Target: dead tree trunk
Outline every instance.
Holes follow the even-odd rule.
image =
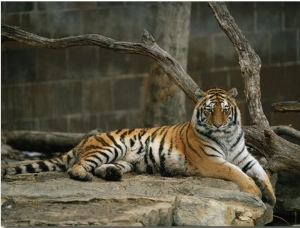
[[[150,74],[148,78],[148,82],[146,94],[144,126],[149,127],[175,124],[176,123],[183,122],[185,118],[185,97],[183,92],[176,84],[172,83],[163,70],[154,62],[152,65]],[[158,5],[158,14],[156,20],[156,25],[155,36],[157,41],[164,50],[165,50],[179,62],[184,69],[186,68],[187,62],[188,41],[189,35],[190,15],[191,7],[191,2],[160,2]]]
[[[267,158],[269,169],[274,172],[282,170],[287,170],[296,174],[300,174],[300,146],[289,142],[276,135],[271,128],[264,114],[260,100],[260,86],[259,82],[260,76],[260,59],[238,27],[229,13],[224,3],[213,2],[209,4],[213,11],[221,27],[233,43],[238,53],[243,79],[244,77],[245,90],[249,111],[254,125],[250,127],[245,127],[245,133],[247,144],[259,151]],[[60,49],[75,46],[95,45],[121,53],[145,55],[153,59],[164,71],[173,82],[178,85],[195,104],[198,101],[195,92],[199,89],[196,83],[187,74],[177,60],[157,45],[153,37],[144,29],[141,43],[133,43],[118,41],[109,38],[94,34],[83,35],[68,37],[60,39],[49,39],[35,35],[7,25],[1,25],[2,35],[6,38],[14,40],[31,45],[45,48]]]
[[[244,79],[245,91],[249,111],[254,125],[250,128],[246,128],[246,138],[247,144],[259,151],[268,159],[268,168],[274,172],[281,170],[286,170],[300,174],[300,146],[287,141],[275,134],[269,125],[269,123],[263,111],[261,102],[260,79],[260,74],[261,62],[259,57],[254,50],[237,25],[227,9],[225,3],[221,2],[210,2],[209,4],[220,26],[233,44],[238,54],[239,62],[241,68],[241,72]]]

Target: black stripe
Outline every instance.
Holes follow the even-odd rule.
[[[231,161],[233,163],[235,159],[237,159],[241,154],[244,150],[245,149],[245,145],[244,145],[241,151],[239,151]]]
[[[106,152],[100,152],[100,154],[104,156],[106,158],[106,162],[104,163],[108,163],[109,161],[109,155],[106,154]]]
[[[148,148],[150,139],[150,136],[148,136],[145,141],[144,144],[145,145],[140,146],[139,150],[138,150],[137,154],[141,154],[141,153],[146,151],[146,154],[148,152]]]
[[[118,163],[114,163],[115,166],[121,169],[123,169],[121,168],[125,169],[125,166],[121,164]]]
[[[36,163],[38,164],[40,169],[44,171],[50,171],[49,167],[46,165],[44,161],[41,161]]]
[[[100,156],[101,153],[106,153],[104,152],[98,152],[94,154],[93,153],[92,157],[100,161],[101,164],[105,164],[104,163],[101,157]]]
[[[130,139],[130,146],[133,147],[135,142],[133,139]]]
[[[102,137],[98,137],[98,135],[94,135],[94,139],[97,139],[95,140],[99,142],[104,146],[110,146]]]
[[[149,152],[149,157],[152,163],[152,164],[156,164],[156,163],[152,150],[151,146]]]
[[[209,148],[221,155],[223,156],[223,154],[215,148],[212,146],[205,144],[204,145],[204,146]],[[212,155],[205,152],[205,151],[204,149],[205,154],[207,154],[209,156],[216,157],[220,157],[217,155]]]
[[[88,139],[91,137],[89,136],[85,138],[80,142],[80,147],[84,146],[88,141]]]
[[[85,152],[92,150],[98,149],[101,148],[97,145],[88,145],[90,146],[86,146],[84,149]]]
[[[117,134],[118,134],[124,129],[119,129],[114,132]]]
[[[235,125],[237,122],[237,110],[235,109],[237,109],[234,105],[233,110],[233,115],[234,113],[233,117],[233,121]]]
[[[27,164],[26,166],[25,164],[26,170],[27,172],[31,173],[35,173],[36,171],[36,170],[33,166],[33,164]]]
[[[159,149],[158,153],[159,151],[160,165],[160,171],[163,175],[164,174],[166,170],[165,165],[165,160],[166,160],[164,155],[163,152],[165,141],[165,139],[167,132],[165,132],[162,138],[160,144]]]
[[[161,167],[162,165],[162,175],[165,176],[173,176],[172,173],[170,173],[166,168],[166,166],[165,162],[167,158],[165,157],[167,157],[165,153],[161,159],[162,163]],[[173,138],[171,138],[170,146],[168,150],[168,156],[170,156],[172,152],[173,144]]]
[[[182,127],[180,129],[179,132],[179,138],[182,134],[182,132],[185,128],[186,124],[189,124],[189,122],[187,122],[182,125],[178,125]]]
[[[60,167],[58,168],[62,171],[66,171],[67,169],[67,168],[65,164],[57,163],[56,163],[54,167],[53,168],[54,172],[56,169],[56,167],[55,166]]]
[[[170,156],[173,150],[173,137],[172,137],[170,142],[170,146],[168,150],[168,156]]]
[[[119,153],[117,149],[115,147],[114,150],[115,155],[113,160],[109,162],[113,162],[119,157]]]
[[[120,149],[122,152],[122,147],[117,143],[112,135],[108,134],[107,133],[108,138],[112,141],[114,145]]]
[[[21,174],[23,171],[21,167],[15,167],[16,174]]]
[[[127,149],[127,147],[125,143],[125,137],[131,132],[127,131],[124,131],[119,137],[120,140]]]
[[[158,131],[162,129],[161,128],[157,128],[151,135],[151,142],[153,142],[155,138]]]
[[[224,147],[221,143],[221,142],[216,139],[216,138],[211,135],[212,133],[212,131],[209,131],[205,133],[206,132],[198,132],[198,130],[196,129],[198,133],[202,135],[203,136],[207,137],[208,139],[212,140],[224,151],[226,151],[226,147],[225,149]]]
[[[153,174],[154,172],[153,171],[153,167],[151,165],[147,165],[146,168],[146,172],[149,174]]]
[[[166,157],[165,159],[165,154],[161,154],[160,157],[160,166],[159,170],[160,168],[160,173],[164,176],[168,175],[167,174],[165,164]]]
[[[187,129],[185,136],[187,144],[187,145],[191,151],[192,150],[197,156],[201,157],[201,156],[197,151],[196,149],[192,147],[192,146],[189,142],[188,135],[188,131]],[[188,129],[190,127],[189,125]]]
[[[243,131],[241,130],[239,133],[239,134],[236,139],[236,140],[232,146],[231,144],[231,148],[233,148],[238,144],[241,139],[243,135]]]
[[[138,133],[138,137],[140,141],[142,137],[147,133],[148,129],[149,128],[144,128],[146,129],[140,129],[142,130]]]
[[[252,165],[255,165],[256,161],[254,160],[252,160],[248,162],[242,169],[243,172],[245,173],[250,169],[254,166]]]
[[[135,128],[131,129],[130,128],[127,132],[127,134],[131,134],[134,130],[135,132]]]
[[[197,109],[196,114],[196,120],[200,120],[200,111],[201,110]]]
[[[91,158],[87,158],[86,160],[85,158],[85,161],[93,163],[96,168],[98,165],[98,163]],[[92,167],[93,167],[93,166],[92,165]]]

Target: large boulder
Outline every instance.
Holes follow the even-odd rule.
[[[234,183],[227,181],[216,179],[197,177],[176,177],[170,178],[152,175],[125,174],[121,182],[107,182],[95,177],[92,182],[81,182],[69,179],[67,173],[50,172],[35,174],[25,174],[13,176],[8,176],[2,179],[1,191],[2,197],[2,226],[15,226],[24,225],[28,226],[49,225],[61,226],[66,225],[107,225],[112,226],[116,225],[145,226],[169,226],[174,225],[185,226],[190,225],[205,226],[209,225],[218,226],[264,225],[272,221],[272,208],[265,204],[257,197],[240,191]]]

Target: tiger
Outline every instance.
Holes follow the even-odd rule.
[[[195,93],[198,100],[194,108],[191,121],[173,125],[148,128],[130,128],[115,130],[110,132],[97,134],[85,138],[75,147],[65,154],[55,158],[39,161],[29,164],[6,168],[3,172],[4,176],[25,173],[34,173],[46,171],[66,171],[72,179],[83,181],[91,181],[95,176],[108,181],[120,181],[124,173],[132,172],[153,174],[157,173],[167,177],[178,176],[197,176],[216,178],[232,181],[238,185],[241,191],[261,197],[270,205],[274,206],[276,199],[269,177],[257,160],[249,153],[245,144],[244,133],[241,122],[241,115],[235,100],[238,93],[236,87],[228,90],[214,88],[204,91],[199,88]]]

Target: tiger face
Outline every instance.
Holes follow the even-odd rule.
[[[231,89],[227,91],[221,89],[215,88],[216,89],[211,89],[205,92],[200,89],[197,93],[199,100],[194,110],[193,116],[192,120],[197,132],[200,133],[206,132],[212,133],[217,132],[221,133],[222,132],[227,133],[225,132],[231,131],[238,125],[240,125],[240,115],[239,111],[235,102],[235,98],[238,93],[236,88]]]

